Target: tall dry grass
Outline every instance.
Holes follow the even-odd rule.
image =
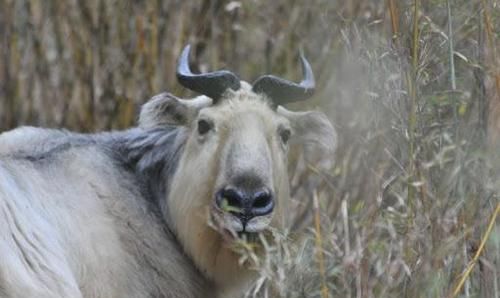
[[[260,274],[248,297],[500,297],[500,227],[498,219],[492,220],[498,210],[499,164],[497,141],[500,130],[500,101],[498,85],[499,0],[301,1],[109,1],[1,0],[0,7],[0,130],[26,124],[68,128],[81,131],[124,128],[133,125],[138,106],[154,94],[166,90],[178,95],[191,96],[174,81],[175,59],[186,42],[194,45],[196,63],[201,71],[226,67],[250,81],[262,73],[272,73],[293,79],[299,79],[298,49],[302,47],[312,64],[318,80],[318,94],[311,102],[292,105],[292,109],[318,108],[326,112],[335,125],[340,137],[335,168],[327,173],[318,173],[312,168],[293,180],[295,223],[290,231],[273,233],[271,238],[262,239],[268,257],[256,260],[251,248],[244,250],[243,257],[253,259]]]

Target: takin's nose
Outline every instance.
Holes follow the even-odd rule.
[[[244,224],[254,217],[267,215],[271,213],[274,207],[274,201],[272,193],[268,188],[261,188],[254,191],[245,191],[245,190],[233,187],[225,187],[216,194],[216,205],[223,210],[231,213],[238,217]]]

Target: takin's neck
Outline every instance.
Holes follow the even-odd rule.
[[[154,201],[160,207],[163,203],[171,179],[177,168],[180,157],[185,143],[186,135],[186,129],[182,127],[172,126],[167,126],[147,130],[139,128],[128,130],[114,135],[110,144],[112,148],[113,154],[117,154],[119,159],[124,163],[124,166],[134,172],[138,179],[144,185],[148,198]]]
[[[189,264],[196,271],[199,278],[204,280],[200,283],[204,285],[210,293],[216,292],[214,284],[199,268],[191,257],[188,257],[183,244],[180,240],[173,226],[172,221],[168,216],[164,216],[163,210],[169,210],[166,201],[172,178],[178,166],[184,145],[185,141],[185,128],[171,128],[163,128],[148,130],[134,129],[121,133],[114,133],[112,142],[108,140],[108,148],[111,148],[111,152],[123,165],[126,169],[132,172],[142,187],[143,195],[148,204],[165,225],[167,237],[172,237],[180,254],[185,260],[180,263]]]
[[[183,185],[178,180],[190,181],[190,177],[178,177],[177,168],[184,166],[181,164],[182,154],[187,137],[185,128],[162,128],[145,131],[140,129],[128,131],[115,142],[114,147],[118,149],[127,167],[134,171],[146,189],[147,196],[158,206],[166,225],[175,235],[183,251],[201,274],[214,285],[216,292],[226,295],[236,289],[240,289],[246,285],[253,275],[253,271],[243,268],[238,262],[240,256],[236,253],[226,244],[221,235],[212,228],[208,226],[206,221],[196,225],[192,221],[203,217],[204,209],[200,209],[200,214],[189,216],[178,210],[173,211],[169,210],[168,197],[171,196],[180,201],[188,201],[177,195],[172,195],[180,192],[187,196],[200,196],[192,192],[197,190],[187,185]]]

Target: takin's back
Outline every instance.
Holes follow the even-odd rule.
[[[159,216],[153,204],[149,204],[140,182],[135,175],[121,165],[122,161],[113,154],[113,148],[98,141],[99,137],[79,135],[60,131],[31,128],[21,128],[0,136],[0,297],[12,298],[23,297],[65,297],[199,297],[207,294],[204,280],[180,251],[179,247]]]

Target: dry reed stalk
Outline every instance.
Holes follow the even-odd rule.
[[[490,14],[488,4],[487,6],[486,0],[481,0],[483,6],[483,10],[485,26],[486,34],[492,57],[493,73],[495,79],[495,83],[497,94],[497,96],[500,96],[500,73],[497,66],[498,62],[497,58],[495,42],[494,38],[493,27]]]
[[[392,35],[392,39],[395,44],[396,44],[399,33],[399,16],[398,12],[397,7],[394,0],[388,0],[389,9],[391,21]]]
[[[450,0],[446,1],[447,6],[448,28],[448,36],[449,54],[450,76],[451,89],[454,91],[456,90],[456,77],[455,73],[454,56],[453,30],[452,27],[452,17]],[[456,112],[455,115],[456,117]]]
[[[496,51],[494,36],[494,30],[488,4],[486,0],[481,0],[486,36],[487,44],[489,48],[491,63],[486,63],[490,65],[486,72],[492,75],[494,82],[494,90],[491,95],[491,100],[489,100],[487,129],[488,133],[488,142],[492,145],[497,145],[499,140],[500,119],[500,73],[498,70],[498,61]]]
[[[408,206],[409,210],[408,215],[408,227],[412,226],[414,207],[414,202],[415,188],[413,184],[415,167],[415,150],[416,144],[415,133],[417,121],[417,91],[418,61],[419,63],[418,57],[419,53],[418,44],[419,35],[418,22],[419,2],[418,0],[414,0],[413,26],[412,49],[412,65],[411,74],[408,79],[407,78],[410,97],[410,108],[408,122],[409,148],[409,164],[408,168],[409,178],[409,182],[407,187],[408,197]]]
[[[329,293],[328,288],[326,283],[325,264],[323,249],[323,245],[321,229],[320,209],[319,205],[319,201],[317,192],[315,191],[313,194],[313,200],[314,216],[315,226],[317,258],[319,270],[321,278],[321,294],[322,298],[329,298]]]
[[[461,290],[465,282],[469,276],[483,251],[487,240],[488,240],[491,233],[495,224],[497,216],[500,212],[500,203],[498,203],[492,215],[487,228],[479,246],[472,260],[468,264],[467,268],[461,276],[461,277],[454,289],[453,293],[448,297],[452,298],[457,297]]]

